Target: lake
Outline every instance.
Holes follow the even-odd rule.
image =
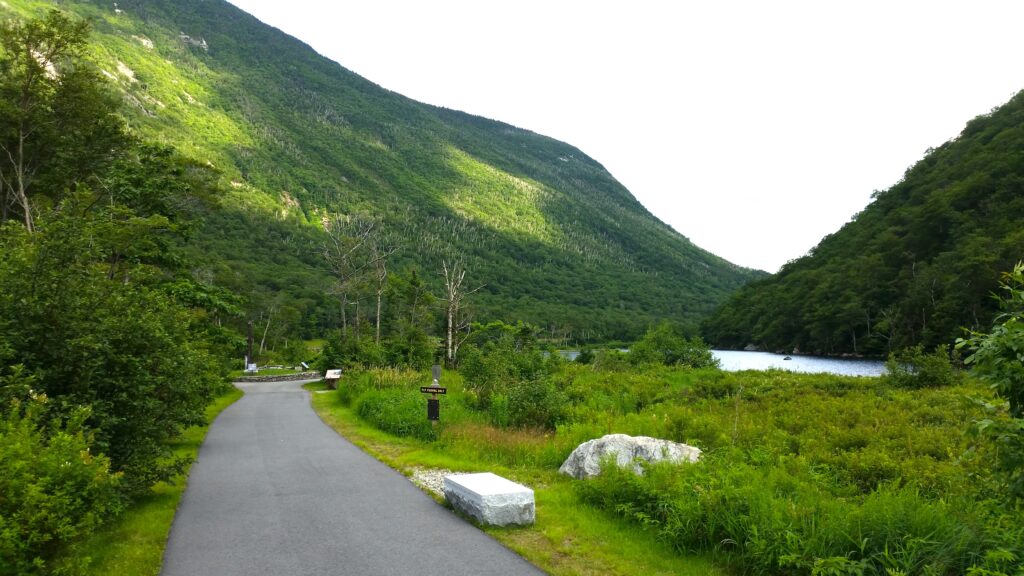
[[[880,360],[851,359],[795,355],[789,356],[765,352],[732,351],[728,350],[712,350],[713,354],[721,363],[721,369],[729,371],[752,370],[765,370],[773,368],[806,373],[827,373],[857,376],[878,376],[885,373],[885,362]]]
[[[878,360],[850,359],[797,355],[789,356],[791,360],[784,360],[788,356],[775,353],[722,350],[711,350],[715,357],[720,361],[722,369],[728,371],[779,369],[805,373],[827,373],[857,376],[878,376],[885,373],[885,362]],[[580,351],[575,350],[563,350],[559,353],[569,360],[574,360]]]

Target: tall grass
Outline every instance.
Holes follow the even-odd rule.
[[[550,475],[578,443],[613,432],[660,437],[696,445],[706,452],[701,462],[692,466],[651,466],[643,477],[611,468],[595,480],[573,483],[585,502],[647,528],[680,553],[710,553],[740,572],[760,574],[1015,574],[1024,567],[1024,513],[1000,496],[999,484],[989,469],[996,448],[963,433],[980,413],[972,397],[987,398],[990,393],[976,382],[951,380],[949,385],[911,389],[882,379],[796,374],[779,371],[734,373],[684,369],[602,370],[569,364],[549,376],[566,401],[566,419],[554,429],[496,427],[492,414],[465,397],[459,377],[453,378],[442,411],[442,425],[421,431],[413,424],[425,422],[425,403],[417,389],[427,374],[387,372],[359,376],[354,387],[338,393],[378,428],[429,440],[433,450],[458,460]]]
[[[610,466],[600,476],[579,485],[585,500],[655,529],[659,537],[681,551],[711,550],[742,571],[763,574],[962,574],[973,568],[992,569],[985,554],[999,549],[1021,557],[1021,527],[1008,533],[992,522],[991,512],[971,499],[931,500],[909,485],[885,484],[856,498],[837,498],[805,469],[780,467],[766,470],[713,457],[697,466],[650,466],[643,477]]]

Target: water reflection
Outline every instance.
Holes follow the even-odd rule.
[[[765,352],[730,351],[726,350],[713,350],[713,354],[720,360],[722,369],[727,371],[781,369],[795,372],[812,373],[827,373],[860,376],[879,376],[885,372],[884,361],[874,360],[831,358],[799,355],[788,356]]]
[[[726,350],[712,350],[713,354],[721,363],[721,369],[729,371],[779,369],[805,373],[827,373],[858,376],[878,376],[885,373],[884,361],[874,360],[831,358],[799,355],[789,356],[765,352],[732,351]],[[562,350],[558,352],[569,361],[574,360],[580,352],[576,350]]]

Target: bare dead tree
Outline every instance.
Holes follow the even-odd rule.
[[[387,285],[387,278],[388,274],[387,265],[387,258],[397,250],[392,247],[383,247],[380,243],[375,241],[372,245],[371,250],[371,255],[375,270],[374,279],[376,283],[375,288],[376,303],[375,334],[375,341],[379,346],[381,338],[381,323],[382,303],[383,295]]]
[[[355,324],[358,331],[360,321],[360,293],[371,282],[376,282],[377,312],[377,343],[380,338],[380,319],[383,294],[387,276],[386,259],[395,252],[394,248],[384,247],[380,239],[379,221],[365,216],[346,217],[335,215],[325,222],[326,239],[322,246],[322,253],[335,275],[335,284],[332,292],[340,298],[342,334],[347,337],[349,320],[347,311],[349,304],[356,304]]]
[[[265,351],[265,345],[267,336],[273,317],[275,310],[276,309],[272,306],[269,311],[266,323],[260,343],[259,350],[261,354]]]
[[[349,298],[354,286],[354,281],[366,270],[366,259],[362,254],[375,227],[375,221],[359,218],[346,218],[336,215],[325,221],[326,238],[322,245],[322,253],[335,276],[335,282],[332,292],[339,297],[341,308],[342,335],[346,337],[348,327],[347,308],[350,303]]]
[[[468,290],[463,286],[466,274],[465,263],[459,259],[450,262],[446,260],[442,261],[445,291],[446,313],[446,361],[449,366],[453,366],[460,346],[468,336],[468,332],[461,338],[457,338],[456,334],[468,329],[470,322],[468,316],[463,314],[465,298],[481,289],[484,285]]]

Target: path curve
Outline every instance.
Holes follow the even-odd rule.
[[[438,574],[443,575],[495,575],[538,574],[542,572],[481,531],[439,505],[400,474],[371,457],[333,431],[319,419],[310,406],[309,393],[301,388],[302,381],[267,383],[236,383],[246,395],[221,413],[211,426],[188,479],[188,486],[176,514],[164,556],[162,576],[301,576]]]

